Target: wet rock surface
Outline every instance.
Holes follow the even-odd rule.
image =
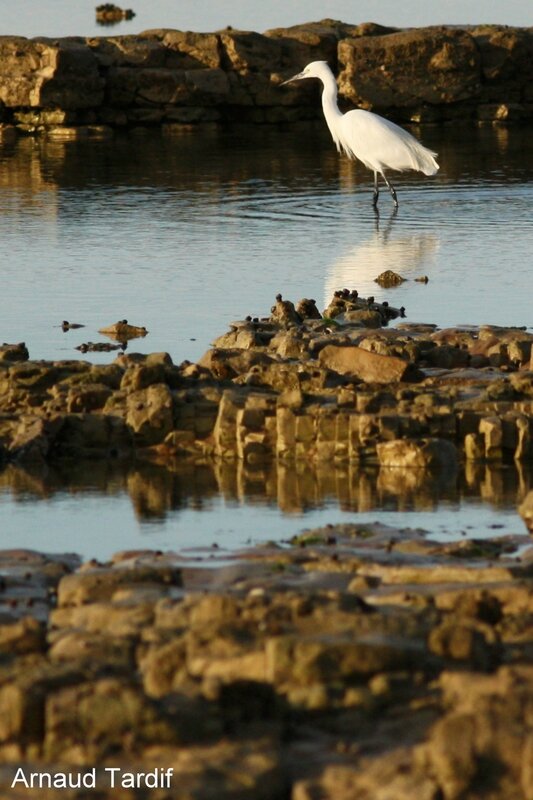
[[[2,105],[0,135],[10,138],[15,132],[42,133],[60,139],[82,136],[107,136],[113,128],[144,125],[163,125],[171,133],[174,126],[231,121],[258,123],[298,122],[321,118],[315,87],[280,88],[281,82],[314,60],[327,60],[338,75],[341,101],[377,110],[405,122],[463,121],[510,122],[533,118],[530,76],[533,36],[531,29],[495,25],[466,27],[444,26],[399,30],[371,23],[355,25],[329,19],[261,33],[225,29],[211,34],[158,29],[127,36],[48,38],[1,37],[0,46],[0,101]]]
[[[3,798],[26,797],[24,785],[11,786],[17,771],[78,774],[97,768],[100,798],[112,798],[118,793],[105,780],[105,767],[144,772],[173,768],[171,789],[125,786],[119,796],[139,800],[155,797],[241,798],[351,798],[355,796],[528,798],[529,794],[531,720],[529,710],[533,684],[531,625],[532,599],[532,548],[528,535],[437,543],[421,530],[397,529],[377,524],[347,524],[310,530],[284,543],[230,554],[218,549],[193,557],[185,553],[142,551],[117,553],[109,563],[84,562],[71,555],[47,555],[23,550],[0,551],[0,784]],[[41,793],[42,797],[92,797],[91,790],[62,788]]]

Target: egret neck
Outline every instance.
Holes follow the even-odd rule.
[[[338,151],[342,152],[341,142],[337,132],[339,122],[342,118],[342,112],[339,110],[337,102],[338,88],[334,75],[329,70],[321,75],[321,80],[323,84],[322,101],[323,112],[327,124]]]

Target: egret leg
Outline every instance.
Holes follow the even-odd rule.
[[[398,208],[399,203],[398,202],[397,195],[394,187],[389,181],[386,177],[384,173],[382,173],[382,176],[390,192],[394,202],[396,208]]]
[[[373,205],[376,210],[379,197],[378,177],[378,173],[374,171],[374,184],[373,201]]]

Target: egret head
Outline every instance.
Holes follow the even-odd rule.
[[[325,74],[331,74],[331,71],[326,61],[315,61],[310,63],[300,72],[282,83],[281,85],[284,85],[294,81],[312,78],[324,79],[323,78]]]

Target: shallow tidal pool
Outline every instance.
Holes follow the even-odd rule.
[[[372,211],[371,175],[363,168],[338,157],[322,123],[304,127],[205,129],[171,137],[141,132],[105,141],[61,142],[27,139],[0,146],[0,235],[4,248],[1,298],[2,342],[26,341],[32,359],[78,358],[77,345],[104,340],[98,329],[120,319],[148,328],[148,335],[129,344],[129,351],[168,351],[175,362],[198,359],[235,318],[267,315],[278,291],[293,301],[312,296],[322,309],[335,289],[347,287],[406,308],[407,320],[448,326],[485,323],[531,327],[533,227],[533,138],[530,127],[427,127],[413,130],[427,146],[439,152],[440,173],[434,178],[405,174],[395,180],[401,208],[394,214],[389,196],[382,192],[379,218]],[[21,546],[51,551],[70,550],[102,558],[121,548],[236,547],[264,539],[283,539],[306,527],[355,518],[429,528],[436,536],[480,536],[523,530],[515,505],[531,481],[529,472],[511,467],[471,479],[462,473],[443,486],[415,487],[404,493],[383,486],[378,475],[330,474],[327,479],[311,470],[275,476],[223,475],[215,469],[210,476],[92,464],[73,475],[54,472],[32,475],[10,468],[0,475],[0,547]],[[387,268],[410,279],[397,288],[382,290],[373,280]],[[116,353],[95,353],[89,360],[108,364]],[[85,325],[65,333],[61,320]],[[412,280],[425,274],[427,284]]]

